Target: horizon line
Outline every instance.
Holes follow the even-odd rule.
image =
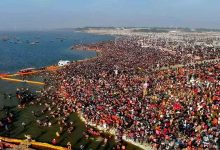
[[[220,31],[220,28],[216,28],[202,27],[186,27],[176,26],[178,27],[171,26],[173,27],[169,26],[83,26],[79,27],[63,27],[47,28],[41,28],[25,29],[0,29],[0,32],[4,31],[5,32],[14,32],[18,31],[16,32],[25,31],[47,31],[58,30],[73,29],[77,29],[94,28],[138,28],[136,29],[141,28],[150,28],[171,29],[186,29],[203,30],[213,30]]]

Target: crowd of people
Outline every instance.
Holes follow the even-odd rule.
[[[0,133],[4,135],[10,136],[10,133],[14,123],[16,119],[13,111],[14,110],[10,109],[14,107],[7,106],[3,106],[2,111],[1,109],[0,122]],[[7,99],[12,100],[13,97],[16,97],[19,101],[19,107],[22,108],[28,103],[33,102],[33,101],[36,97],[36,95],[35,95],[28,89],[20,88],[22,89],[17,88],[17,90],[15,94],[15,96],[12,94],[3,93],[3,98]],[[25,127],[26,126],[25,122],[22,122],[21,125]]]
[[[24,88],[20,88],[22,89],[17,88],[16,93],[16,97],[19,101],[19,105],[20,107],[24,107],[24,105],[36,99],[36,95],[33,93],[27,88],[26,89]]]
[[[179,43],[174,46],[167,47],[170,45],[175,45],[175,42],[166,42],[162,39],[150,41],[151,46],[144,46],[140,43],[141,37],[130,37],[128,38],[123,38],[117,41],[113,41],[84,46],[83,48],[101,51],[101,55],[95,59],[72,63],[60,70],[56,73],[52,73],[46,82],[46,89],[43,94],[46,98],[51,100],[50,104],[46,102],[45,107],[48,110],[55,110],[50,107],[56,107],[55,111],[51,111],[50,115],[55,118],[61,118],[57,123],[65,125],[67,131],[72,125],[65,120],[72,112],[77,112],[81,114],[86,121],[101,126],[106,129],[116,129],[115,137],[119,143],[124,139],[129,139],[135,142],[144,145],[147,143],[152,145],[154,149],[180,149],[184,148],[193,149],[218,149],[220,140],[220,67],[219,58],[220,50],[219,48],[203,46],[184,46]],[[185,65],[179,68],[178,64]],[[172,68],[170,67],[174,65],[178,65]],[[49,121],[45,125],[49,126]],[[187,43],[193,43],[192,40]],[[210,62],[205,61],[212,59]],[[197,63],[198,60],[203,62]]]

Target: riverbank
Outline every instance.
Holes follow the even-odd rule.
[[[12,74],[21,69],[30,67],[39,68],[49,65],[56,64],[60,60],[68,60],[75,61],[79,60],[79,62],[85,58],[93,58],[97,56],[97,52],[93,51],[71,51],[70,46],[79,44],[80,43],[93,43],[101,41],[112,40],[112,36],[99,36],[83,33],[76,33],[73,30],[69,31],[34,32],[4,33],[12,37],[17,37],[21,42],[15,44],[10,41],[0,41],[0,48],[3,50],[0,56],[1,59],[0,64],[0,76],[6,75],[2,73]],[[55,136],[55,131],[59,131],[59,128],[57,124],[53,122],[51,127],[39,127],[36,120],[44,119],[49,113],[42,114],[38,119],[34,116],[33,117],[32,111],[36,111],[40,114],[44,105],[47,101],[42,101],[35,106],[27,104],[27,108],[22,108],[20,109],[16,107],[20,102],[16,99],[16,89],[27,88],[35,93],[41,94],[42,86],[31,84],[22,81],[26,80],[44,82],[44,79],[38,79],[41,78],[34,75],[21,77],[13,74],[13,76],[16,80],[21,82],[11,82],[13,81],[0,80],[0,118],[4,117],[6,112],[9,111],[16,114],[13,123],[6,126],[9,130],[6,132],[4,126],[0,132],[0,136],[6,136],[20,139],[24,139],[24,134],[30,134],[35,141],[40,141],[50,143],[56,135]],[[83,133],[86,127],[78,118],[78,117],[75,113],[70,116],[69,120],[74,122],[74,131],[70,134],[62,134],[61,138],[57,141],[61,146],[66,146],[67,142],[70,141],[74,148],[79,148],[82,144],[85,148],[92,149],[96,149],[98,146],[100,150],[110,149],[114,146],[114,142],[110,141],[104,145],[101,137],[96,138],[91,136],[87,139],[84,137]],[[37,36],[39,43],[35,45],[31,45],[27,43],[27,40],[34,40]],[[59,37],[66,37],[62,42],[58,37]],[[52,72],[57,69],[51,68],[47,68]],[[22,127],[22,122],[25,122],[26,128]]]

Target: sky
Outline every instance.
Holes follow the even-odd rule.
[[[0,30],[39,30],[59,28],[88,27],[86,26],[107,27],[111,26],[120,27],[179,27],[202,28],[213,28],[220,29],[220,0],[0,0]]]

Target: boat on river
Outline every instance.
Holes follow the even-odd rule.
[[[70,63],[70,61],[68,60],[61,60],[58,62],[58,66],[61,67],[67,65],[71,64]]]
[[[9,74],[2,73],[0,73],[0,77],[5,77]]]
[[[28,73],[32,72],[36,70],[35,68],[24,68],[26,69],[22,69],[16,73]]]

